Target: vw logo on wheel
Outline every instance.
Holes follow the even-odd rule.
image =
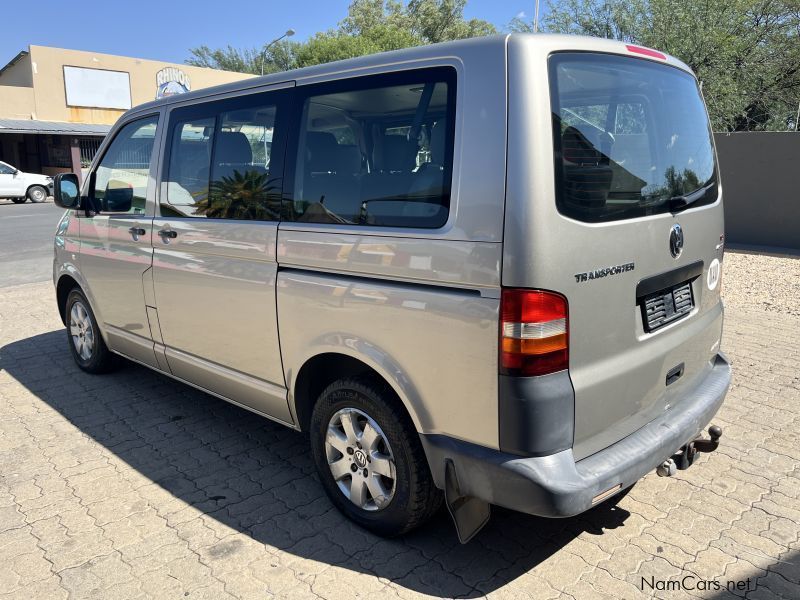
[[[366,455],[361,449],[355,451],[354,456],[354,462],[358,468],[364,468],[367,464],[367,460]]]
[[[674,224],[671,229],[669,240],[670,251],[672,256],[677,259],[681,255],[684,244],[684,236],[682,228],[679,224]]]

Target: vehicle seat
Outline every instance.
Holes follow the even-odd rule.
[[[253,165],[252,148],[248,139],[244,133],[224,131],[219,133],[214,151],[214,159],[213,180],[218,181],[224,178],[232,178],[237,171],[240,175],[253,171],[263,175],[266,171],[263,166]]]
[[[597,149],[584,134],[574,127],[570,126],[566,128],[562,135],[562,155],[564,186],[563,195],[566,203],[588,208],[598,208],[606,205],[614,173],[608,163],[608,158]]]
[[[208,192],[208,167],[210,159],[210,142],[206,141],[185,140],[181,139],[177,147],[178,162],[174,163],[175,172],[170,171],[170,180],[182,188],[188,194],[179,193],[179,188],[174,189],[173,197],[168,195],[168,201],[172,204],[183,205],[190,204],[198,200],[205,198]]]
[[[361,156],[357,147],[350,145],[339,145],[333,133],[308,131],[306,135],[302,200],[309,203],[322,202],[327,210],[350,221],[357,219],[360,212],[359,182],[357,174],[360,170]]]
[[[420,166],[416,173],[414,174],[408,196],[409,201],[405,205],[402,213],[403,219],[426,220],[435,220],[437,216],[448,212],[448,207],[442,205],[442,197],[445,187],[446,135],[446,122],[440,119],[432,126],[430,134],[430,151],[431,161]]]

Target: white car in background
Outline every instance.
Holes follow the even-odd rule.
[[[24,172],[0,160],[0,198],[9,198],[16,203],[23,203],[28,199],[35,203],[44,202],[53,193],[53,179],[49,176]]]

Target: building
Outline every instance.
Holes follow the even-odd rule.
[[[28,50],[23,50],[0,70],[0,159],[24,171],[53,175],[59,172],[78,172],[89,165],[102,139],[121,114],[133,106],[165,96],[238,80],[251,76],[243,74],[150,60],[31,45]]]

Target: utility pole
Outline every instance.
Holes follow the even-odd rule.
[[[296,32],[290,28],[282,35],[264,46],[262,50],[261,72],[261,76],[265,75],[264,74],[264,66],[266,58],[266,53],[269,48],[278,42],[285,38],[293,36]]]
[[[798,104],[798,109],[795,121],[795,132],[799,131],[798,130],[798,121],[800,121],[800,101]]]
[[[535,8],[533,28],[534,33],[538,33],[539,23],[539,14],[540,0],[535,0]]]

